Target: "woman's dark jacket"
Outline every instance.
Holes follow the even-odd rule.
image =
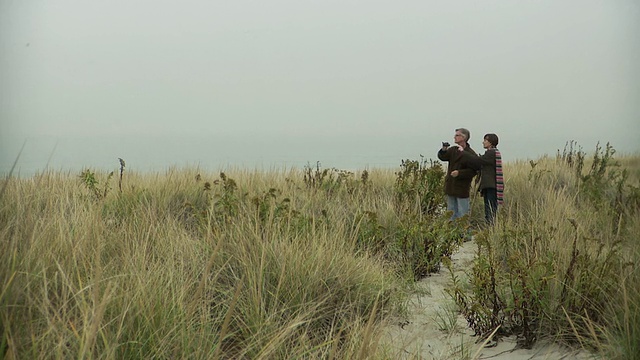
[[[460,198],[469,198],[471,183],[477,172],[467,160],[477,156],[474,150],[468,145],[462,152],[457,146],[450,147],[446,150],[440,149],[437,155],[441,161],[448,161],[448,166],[445,178],[445,194]],[[453,170],[458,170],[459,174],[456,178],[450,175]]]
[[[486,150],[484,154],[480,156],[470,156],[470,154],[464,154],[462,161],[466,163],[471,167],[480,171],[480,181],[478,190],[481,191],[487,188],[496,188],[496,152],[494,148],[491,148]]]

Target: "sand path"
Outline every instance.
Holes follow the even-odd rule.
[[[457,313],[454,301],[443,291],[451,282],[449,270],[443,267],[440,272],[423,279],[417,285],[418,290],[409,300],[407,318],[397,319],[388,329],[384,340],[389,346],[393,353],[404,359],[507,359],[514,360],[563,359],[567,360],[592,358],[583,351],[573,351],[555,344],[539,342],[531,349],[518,348],[515,337],[502,338],[492,347],[485,347],[480,343],[476,344],[476,338],[463,317]],[[465,271],[471,268],[477,247],[474,241],[464,243],[452,259],[456,273],[466,282]]]

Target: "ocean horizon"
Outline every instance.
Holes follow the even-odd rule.
[[[0,175],[7,176],[17,158],[13,176],[28,177],[44,171],[79,172],[85,169],[96,171],[110,171],[119,169],[119,157],[126,161],[126,170],[140,172],[162,172],[171,168],[198,168],[205,172],[214,172],[235,168],[265,171],[277,169],[303,168],[308,166],[353,171],[378,168],[399,168],[403,160],[437,160],[436,154],[441,142],[433,136],[429,141],[416,135],[402,138],[391,136],[385,138],[336,136],[332,137],[294,137],[192,136],[87,136],[67,137],[41,136],[21,140],[3,141],[0,162]],[[562,152],[566,143],[549,145],[524,152],[505,144],[501,149],[505,161],[536,159],[544,155],[555,156],[558,151]],[[479,153],[484,152],[477,138],[470,145]],[[595,144],[583,145],[585,151],[595,148]]]

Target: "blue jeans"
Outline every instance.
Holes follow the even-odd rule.
[[[495,188],[484,188],[481,193],[484,199],[484,203],[485,219],[488,225],[494,225],[498,204],[497,203],[497,192]]]
[[[451,221],[468,214],[470,209],[470,198],[460,198],[453,196],[447,195],[447,210],[454,212],[452,213]]]

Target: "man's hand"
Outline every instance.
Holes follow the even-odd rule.
[[[452,171],[450,175],[453,177],[457,177],[459,175],[459,171],[457,170],[453,170],[455,171]]]

